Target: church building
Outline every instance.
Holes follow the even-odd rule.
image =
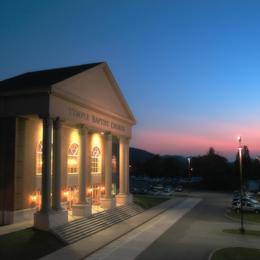
[[[105,210],[132,202],[132,197],[129,191],[129,142],[131,138],[132,128],[136,121],[123,95],[106,63],[93,63],[84,65],[46,70],[26,73],[0,82],[0,224],[9,224],[25,220],[33,219],[35,228],[46,230],[67,223],[70,219],[92,215],[97,210]]]

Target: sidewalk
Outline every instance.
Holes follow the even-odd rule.
[[[161,204],[129,219],[97,233],[92,235],[73,244],[67,246],[57,251],[40,259],[48,260],[65,259],[81,259],[90,255],[101,248],[102,248],[110,243],[115,240],[152,219],[168,209],[174,207],[179,207],[177,206],[187,199],[183,198],[174,198]]]
[[[158,216],[154,218],[148,222],[113,242],[89,256],[84,260],[99,260],[103,259],[110,260],[133,260],[143,251],[157,239],[173,225],[194,207],[201,201],[197,198],[189,198],[174,207],[170,208]]]
[[[17,223],[8,225],[0,226],[0,235],[2,235],[10,233],[21,230],[28,228],[33,226],[33,220],[29,220],[27,221],[19,222]]]

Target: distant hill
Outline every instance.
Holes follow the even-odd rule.
[[[183,156],[177,155],[163,155],[160,157],[165,158],[172,158],[181,162],[186,163],[187,163],[187,158]]]
[[[155,156],[156,155],[152,153],[141,149],[131,147],[130,150],[129,157],[130,163],[134,163],[138,161],[139,162],[143,162]],[[181,163],[187,164],[187,158],[183,156],[177,155],[161,155],[161,158],[172,158],[180,162]]]
[[[148,152],[144,150],[130,147],[129,156],[130,164],[135,164],[137,162],[143,162],[153,157],[155,154]]]

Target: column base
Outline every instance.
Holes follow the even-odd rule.
[[[117,194],[116,197],[116,205],[119,206],[125,205],[133,202],[133,198],[132,194]]]
[[[91,215],[92,213],[92,208],[91,204],[87,203],[83,204],[76,204],[72,205],[72,215],[75,216],[87,217]]]
[[[65,210],[61,210],[57,211],[53,210],[51,210],[47,213],[44,213],[40,211],[36,212],[34,215],[34,227],[41,230],[48,230],[67,223],[68,221],[68,212]]]
[[[116,207],[116,202],[114,198],[100,198],[100,203],[102,208],[106,210],[111,209]]]

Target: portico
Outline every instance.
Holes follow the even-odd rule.
[[[22,218],[30,217],[34,213],[34,227],[45,230],[66,223],[68,219],[68,210],[74,216],[82,217],[91,215],[92,204],[101,206],[104,210],[131,202],[132,197],[129,191],[129,142],[131,138],[131,128],[135,124],[135,120],[106,62],[28,73],[9,79],[0,82],[0,92],[1,144],[1,152],[8,148],[8,153],[0,157],[0,177],[4,184],[0,192],[0,223],[6,224],[15,222]],[[10,197],[10,204],[5,203],[4,198]],[[8,143],[12,137],[16,141],[12,144]],[[9,179],[9,191],[6,182],[7,175]]]

